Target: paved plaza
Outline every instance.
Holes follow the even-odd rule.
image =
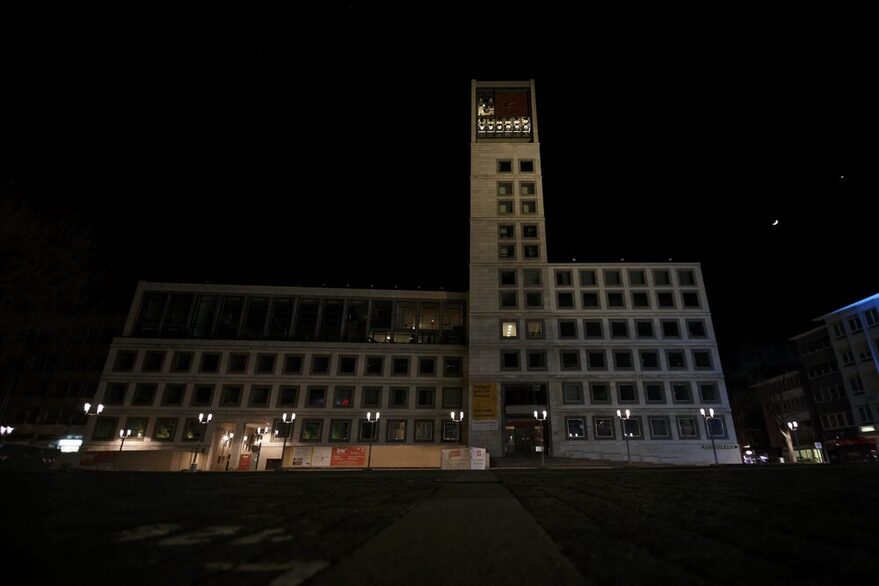
[[[784,466],[700,468],[495,469],[484,471],[326,471],[258,473],[165,473],[83,472],[3,473],[2,542],[6,560],[16,560],[15,573],[41,584],[113,583],[138,584],[342,584],[346,583],[423,584],[737,584],[752,583],[841,584],[873,579],[879,567],[875,525],[878,514],[879,465],[857,466]]]

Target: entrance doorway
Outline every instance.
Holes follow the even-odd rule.
[[[524,420],[522,421],[508,421],[505,427],[505,445],[504,447],[505,455],[528,456],[536,456],[538,453],[535,448],[543,445],[542,436],[543,427],[532,420],[530,421]]]

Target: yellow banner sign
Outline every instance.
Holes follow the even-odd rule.
[[[471,405],[472,413],[473,420],[496,420],[498,416],[497,411],[497,384],[493,383],[475,383],[471,385],[472,397]]]

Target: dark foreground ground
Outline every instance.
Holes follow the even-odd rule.
[[[417,576],[419,584],[490,584],[508,580],[505,573],[521,562],[521,583],[558,583],[553,576],[574,576],[568,583],[605,584],[838,584],[875,583],[879,567],[879,465],[557,470],[286,472],[282,473],[186,474],[68,472],[1,474],[0,537],[5,573],[36,584],[254,584],[347,583],[353,574],[362,583],[401,583]],[[529,555],[559,560],[553,573],[528,577]],[[524,537],[509,538],[520,526]]]

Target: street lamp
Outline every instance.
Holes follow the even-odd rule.
[[[253,438],[251,445],[252,452],[255,446],[256,449],[256,458],[254,471],[258,471],[258,466],[261,450],[263,438],[270,430],[269,424],[266,423],[265,427],[258,427],[253,434]]]
[[[456,423],[457,429],[457,440],[459,443],[462,441],[461,436],[461,422],[463,421],[464,415],[463,411],[458,412],[457,416],[454,411],[450,411],[450,417],[451,421]]]
[[[545,467],[545,458],[544,433],[543,429],[542,422],[546,421],[547,415],[547,411],[543,410],[539,416],[538,411],[535,410],[533,413],[535,419],[538,423],[538,427],[540,428],[541,437],[540,435],[541,443],[540,447],[541,461],[541,468]]]
[[[84,413],[85,415],[90,416],[100,415],[104,409],[104,404],[97,404],[94,412],[91,411],[92,404],[86,402],[83,407]]]
[[[14,429],[14,427],[10,426],[0,426],[0,442],[2,442],[3,438],[8,435],[11,435]]]
[[[287,428],[287,432],[283,435],[283,440],[281,456],[281,463],[279,469],[280,471],[283,467],[285,448],[291,432],[295,421],[296,414],[291,412],[289,420],[288,418],[288,414],[284,412],[282,419]],[[278,429],[275,430],[275,435],[278,435]]]
[[[126,439],[130,436],[132,432],[131,429],[119,429],[119,436],[121,439],[119,453],[123,451],[124,444]],[[114,468],[118,468],[118,462],[119,454],[117,454],[117,458],[114,462]]]
[[[714,414],[714,409],[712,408],[709,409],[707,415],[705,409],[701,407],[700,412],[701,416],[702,415],[707,436],[711,439],[713,454],[714,454],[715,464],[718,464],[718,460],[714,436],[709,424],[709,420],[717,419]]]
[[[229,447],[234,437],[234,432],[226,430],[222,437],[223,441],[221,458],[225,460],[225,470],[228,471],[230,466],[231,453],[227,455],[225,453],[226,448]]]
[[[380,412],[376,412],[374,418],[371,412],[368,412],[366,418],[366,422],[373,426],[373,441],[377,440],[377,425],[380,418]],[[371,470],[371,458],[372,444],[369,447],[368,455],[367,470]]]
[[[616,413],[619,419],[620,423],[621,433],[624,438],[626,443],[626,447],[627,465],[630,465],[630,450],[629,439],[632,434],[627,433],[625,427],[628,425],[623,422],[627,422],[631,419],[630,414],[631,413],[629,409],[625,409],[625,417],[623,417],[623,412],[618,409]],[[642,459],[643,457],[643,450],[642,452]]]
[[[795,441],[795,462],[799,460],[800,455],[799,452],[798,429],[798,421],[788,421],[787,425],[794,435]]]
[[[190,467],[190,471],[197,471],[197,463],[196,461],[197,455],[200,450],[201,445],[204,435],[206,435],[206,427],[205,429],[205,433],[200,435],[198,444],[194,452]],[[212,419],[212,413],[208,413],[205,417],[205,413],[199,413],[198,422],[203,425],[207,426]]]

